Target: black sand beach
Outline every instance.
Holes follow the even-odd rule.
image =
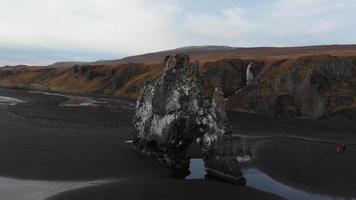
[[[236,142],[251,154],[251,161],[246,163],[241,164],[246,168],[257,168],[280,182],[310,193],[316,193],[328,195],[332,199],[338,197],[348,199],[355,198],[356,194],[356,134],[355,136],[356,124],[352,121],[345,121],[325,119],[323,120],[316,120],[289,118],[274,118],[238,113],[230,113],[230,118],[233,122]],[[336,144],[346,144],[346,151],[343,153],[336,153]]]
[[[59,194],[51,199],[109,199],[193,199],[202,198],[207,199],[226,198],[249,199],[280,199],[277,196],[248,187],[237,186],[221,182],[209,180],[179,180],[171,177],[171,171],[153,160],[141,156],[130,147],[126,141],[131,139],[131,118],[133,110],[127,105],[115,105],[116,110],[112,111],[112,106],[106,107],[65,107],[57,105],[69,100],[64,97],[34,93],[24,90],[0,89],[0,96],[4,96],[16,98],[27,102],[11,106],[0,106],[1,117],[0,122],[0,176],[22,179],[54,181],[75,181],[105,179],[116,180],[116,182],[70,191]],[[0,199],[12,199],[7,197],[0,194]]]

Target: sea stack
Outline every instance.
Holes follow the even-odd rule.
[[[218,178],[230,182],[243,185],[246,182],[241,173],[239,164],[233,152],[231,129],[225,110],[225,102],[221,88],[216,88],[213,99],[207,99],[203,93],[202,81],[199,75],[199,63],[191,63],[188,55],[178,54],[174,56],[167,56],[164,61],[165,70],[162,76],[155,80],[151,81],[146,81],[137,102],[135,115],[133,120],[133,124],[135,129],[134,136],[134,147],[144,154],[154,157],[183,176],[189,174],[189,163],[190,159],[186,154],[187,148],[193,143],[197,143],[201,146],[204,157],[206,171],[208,176]]]

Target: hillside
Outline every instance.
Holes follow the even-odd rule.
[[[7,87],[13,87],[53,91],[111,95],[136,99],[145,80],[155,78],[163,72],[163,59],[167,54],[184,53],[189,54],[192,60],[199,60],[200,64],[199,69],[204,79],[205,92],[210,96],[217,85],[222,87],[231,110],[275,116],[298,116],[316,118],[354,109],[356,105],[356,45],[347,45],[343,46],[326,46],[283,48],[238,48],[211,46],[182,48],[173,50],[136,56],[112,61],[100,61],[93,63],[80,63],[64,62],[44,67],[35,67],[21,66],[0,68],[0,86]],[[249,64],[251,73],[254,79],[247,84],[246,74]]]
[[[163,51],[132,56],[114,60],[101,60],[93,62],[67,61],[54,63],[49,67],[71,67],[75,65],[107,65],[131,63],[161,64],[166,55],[176,54],[180,53],[189,55],[192,60],[198,60],[202,63],[220,60],[223,59],[273,59],[294,58],[302,56],[318,55],[322,54],[348,56],[356,56],[356,45],[325,45],[323,46],[290,47],[263,47],[243,48],[223,46],[194,46],[186,47]]]
[[[356,45],[328,45],[326,46],[320,46],[298,47],[268,47],[246,48],[240,48],[220,46],[213,46],[191,47],[180,48],[161,52],[152,53],[129,57],[114,61],[115,62],[134,62],[155,63],[159,63],[163,60],[166,55],[171,54],[181,53],[188,54],[191,58],[191,60],[198,60],[203,63],[213,61],[224,59],[270,59],[293,58],[303,56],[323,54],[336,55],[341,55],[356,56]]]

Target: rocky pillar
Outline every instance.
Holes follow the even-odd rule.
[[[236,156],[233,153],[231,130],[225,111],[225,102],[221,88],[216,88],[214,97],[212,101],[206,99],[203,93],[201,80],[198,71],[198,63],[190,63],[187,55],[178,54],[174,56],[167,56],[164,63],[165,67],[165,71],[163,75],[156,80],[146,82],[144,87],[137,102],[136,111],[133,122],[135,128],[134,141],[134,146],[142,152],[155,157],[163,163],[174,169],[184,169],[178,171],[183,171],[189,167],[189,158],[185,155],[187,147],[194,141],[200,141],[204,155],[204,159],[208,175],[216,177],[231,182],[239,184],[245,184],[245,180],[242,176]]]

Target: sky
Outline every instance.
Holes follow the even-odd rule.
[[[299,46],[333,44],[356,44],[356,0],[208,0],[0,0],[0,66],[21,64],[40,65],[46,65],[58,61],[90,61],[121,58],[127,56],[187,46],[208,45],[220,45],[240,47],[279,46]]]

